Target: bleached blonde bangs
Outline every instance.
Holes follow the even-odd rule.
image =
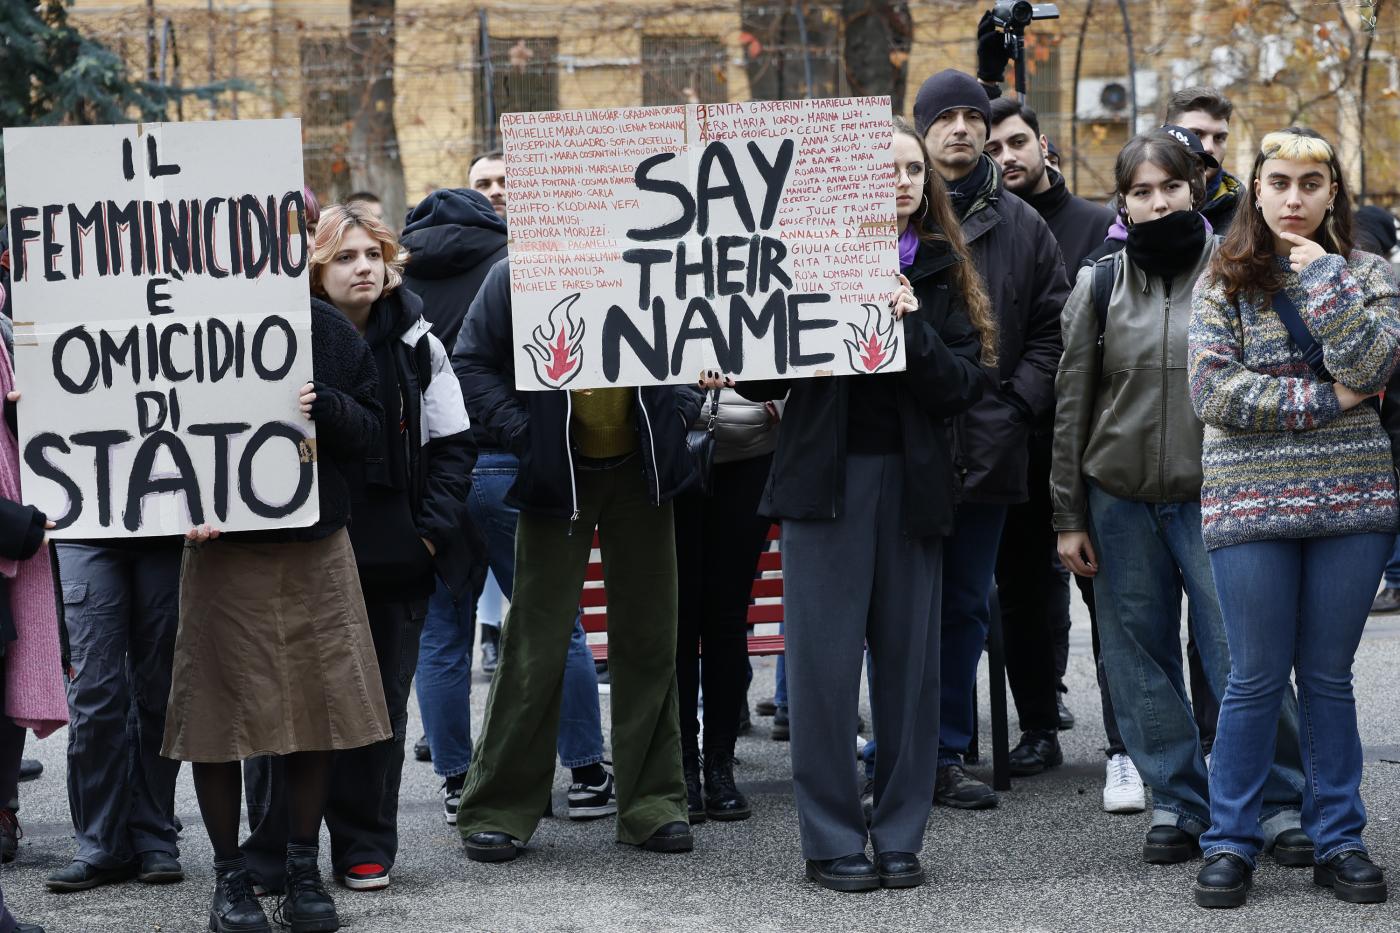
[[[1260,149],[1264,159],[1275,158],[1279,159],[1320,163],[1332,163],[1335,154],[1330,144],[1324,139],[1302,135],[1286,131],[1277,131],[1268,134],[1263,138]]]
[[[351,227],[361,227],[381,248],[386,269],[383,294],[387,295],[401,284],[403,270],[408,259],[408,252],[402,248],[394,232],[358,202],[345,205],[333,205],[322,212],[316,228],[315,240],[310,261],[310,286],[313,293],[318,295],[325,294],[321,282],[322,272],[339,250],[346,234]]]

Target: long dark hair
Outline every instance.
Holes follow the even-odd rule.
[[[918,144],[925,168],[921,205],[910,219],[921,241],[932,243],[946,243],[958,260],[951,271],[955,285],[963,296],[970,321],[979,333],[981,342],[981,361],[987,367],[995,366],[998,358],[997,323],[986,291],[969,253],[959,220],[954,212],[944,182],[933,168],[924,140],[904,118],[895,117],[893,123],[894,133],[907,135]]]
[[[1319,228],[1316,242],[1327,252],[1347,257],[1353,249],[1353,213],[1347,185],[1334,147],[1317,132],[1305,127],[1293,126],[1264,136],[1231,227],[1212,263],[1209,274],[1211,281],[1223,283],[1227,298],[1234,300],[1242,296],[1250,298],[1271,296],[1283,286],[1282,272],[1275,261],[1275,237],[1260,211],[1256,188],[1262,164],[1272,158],[1326,163],[1337,191],[1332,208]]]
[[[1162,170],[1170,178],[1182,181],[1188,185],[1192,196],[1192,210],[1198,210],[1205,201],[1205,184],[1202,166],[1197,156],[1177,139],[1164,130],[1155,130],[1133,137],[1119,153],[1115,165],[1115,184],[1117,205],[1127,224],[1131,224],[1126,205],[1126,196],[1132,188],[1135,174],[1142,165],[1149,163]]]

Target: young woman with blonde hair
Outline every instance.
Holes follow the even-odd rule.
[[[280,917],[297,933],[338,930],[340,919],[318,871],[318,844],[334,751],[359,748],[388,740],[392,734],[347,524],[352,503],[348,476],[380,448],[382,408],[371,352],[347,318],[329,304],[312,299],[312,381],[300,390],[301,413],[316,424],[319,519],[309,527],[222,535],[208,524],[189,531],[181,570],[180,615],[162,756],[192,762],[195,791],[215,855],[216,884],[208,924],[215,933],[255,933],[270,930],[239,844],[241,762],[259,756],[275,756],[285,777],[286,842],[276,860],[285,870],[286,897],[279,906]],[[322,232],[334,228],[322,217]]]
[[[1207,860],[1193,889],[1198,905],[1210,907],[1243,906],[1261,844],[1258,823],[1264,780],[1274,753],[1277,719],[1292,675],[1297,688],[1305,788],[1301,823],[1315,844],[1314,880],[1347,902],[1370,903],[1386,899],[1384,875],[1370,860],[1361,837],[1367,819],[1359,791],[1363,760],[1350,672],[1374,591],[1398,525],[1391,443],[1370,400],[1383,389],[1400,359],[1400,320],[1396,282],[1385,259],[1352,249],[1351,205],[1337,153],[1325,139],[1309,129],[1294,127],[1264,136],[1245,195],[1229,234],[1195,292],[1188,340],[1191,399],[1204,425],[1202,531],[1213,569],[1230,650],[1231,670],[1220,713],[1210,772],[1211,827],[1200,839]]]

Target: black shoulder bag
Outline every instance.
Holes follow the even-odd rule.
[[[1336,381],[1325,366],[1323,350],[1313,337],[1302,320],[1296,305],[1283,287],[1272,296],[1272,308],[1288,331],[1292,340],[1302,354],[1307,364],[1319,380],[1330,384]],[[1378,414],[1380,410],[1380,400],[1373,396],[1366,400],[1364,404],[1370,405]]]
[[[712,488],[712,474],[716,445],[715,431],[720,393],[717,388],[708,392],[710,404],[707,415],[703,400],[699,417],[686,434],[686,445],[696,467],[698,487],[703,494],[710,495]]]

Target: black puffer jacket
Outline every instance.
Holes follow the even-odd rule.
[[[404,276],[404,285],[423,299],[423,314],[445,347],[452,348],[468,308],[492,266],[507,255],[507,230],[505,222],[495,214],[488,200],[478,192],[467,189],[442,189],[433,192],[408,213],[401,243],[410,253]]]
[[[387,413],[382,427],[406,452],[408,481],[406,490],[389,488],[377,481],[386,478],[383,448],[348,469],[353,505],[350,533],[367,598],[425,598],[433,593],[435,572],[454,595],[476,591],[485,577],[485,544],[470,522],[467,501],[476,454],[459,385],[444,349],[423,316],[421,299],[401,288],[381,297],[372,310],[372,318],[383,315],[392,319],[386,336],[395,371],[379,373],[382,381],[393,380],[398,386],[402,410]],[[431,558],[419,539],[431,540],[437,553]]]
[[[979,363],[980,340],[965,311],[965,305],[948,272],[955,260],[948,249],[922,243],[913,265],[906,272],[919,302],[919,310],[905,319],[906,371],[898,375],[897,400],[904,460],[904,529],[910,536],[923,537],[948,534],[952,531],[957,488],[949,442],[948,419],[967,410],[982,394],[988,378]],[[777,519],[829,519],[839,516],[844,509],[848,388],[852,379],[881,377],[849,376],[739,383],[737,392],[757,402],[787,397],[772,469],[760,507],[761,514]]]
[[[519,473],[505,500],[518,509],[559,517],[572,517],[578,512],[573,470],[573,444],[569,430],[571,403],[567,390],[521,391],[515,388],[509,259],[493,266],[471,306],[452,355],[452,365],[461,382],[467,408],[474,425],[485,427],[505,449],[520,458]],[[688,428],[699,412],[701,393],[685,386],[657,386],[637,388],[638,404],[634,408],[642,466],[653,502],[666,502],[695,481],[695,467],[684,440]]]
[[[999,326],[999,362],[995,385],[958,422],[958,464],[964,478],[964,495],[970,502],[1012,504],[1027,500],[1028,443],[1033,426],[1049,423],[1054,411],[1054,379],[1062,349],[1059,316],[1070,289],[1059,248],[1048,226],[1032,208],[1002,186],[999,166],[984,154],[995,177],[985,197],[979,197],[961,223],[973,260],[985,283]]]
[[[304,528],[241,532],[232,536],[239,540],[276,543],[319,540],[348,525],[350,514],[350,495],[345,475],[347,467],[380,449],[382,407],[379,401],[375,365],[369,349],[353,325],[334,307],[313,297],[311,301],[313,378],[317,397],[313,413],[316,428],[319,519],[314,525]]]

